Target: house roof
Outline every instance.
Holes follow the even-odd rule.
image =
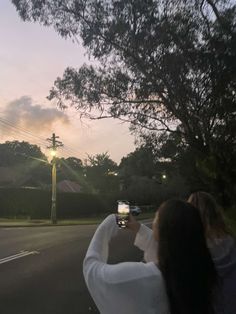
[[[76,182],[68,180],[65,180],[61,181],[57,183],[57,187],[58,191],[65,192],[74,192],[76,193],[81,192],[81,186]]]

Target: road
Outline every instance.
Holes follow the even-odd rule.
[[[98,313],[97,309],[90,297],[84,282],[82,271],[82,263],[90,240],[97,226],[53,226],[51,227],[4,228],[0,228],[0,314],[81,314]],[[142,257],[142,253],[132,245],[133,239],[129,232],[121,230],[119,237],[111,242],[111,263],[127,260],[140,260]]]

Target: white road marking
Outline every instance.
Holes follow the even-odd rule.
[[[6,263],[11,261],[17,259],[30,255],[40,254],[39,253],[38,251],[23,251],[17,254],[13,255],[0,259],[0,264]]]
[[[1,230],[15,230],[17,227],[17,230],[26,229],[24,227],[20,227],[15,226],[11,227],[7,228],[9,227],[2,227]]]

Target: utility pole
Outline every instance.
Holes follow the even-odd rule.
[[[62,142],[61,142],[56,139],[60,137],[58,136],[56,136],[55,133],[53,133],[51,138],[48,138],[47,141],[48,141],[52,144],[51,145],[47,147],[53,150],[51,150],[52,159],[51,164],[52,162],[52,194],[51,213],[51,220],[52,224],[56,224],[57,223],[56,208],[56,152],[57,148],[63,146]]]

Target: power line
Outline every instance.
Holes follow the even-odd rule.
[[[40,146],[42,146],[45,148],[47,148],[47,140],[41,137],[34,134],[30,131],[24,128],[17,126],[15,126],[13,122],[4,118],[0,117],[0,122],[4,128],[9,129],[16,134],[21,136],[22,137],[27,139],[28,140],[32,140],[37,144]],[[79,155],[79,152],[74,150],[74,149],[67,145],[66,145],[62,147],[64,152],[67,152],[68,155],[74,154]]]
[[[22,127],[14,125],[14,122],[11,121],[5,118],[0,117],[0,120],[4,123],[8,124],[10,126],[30,135],[31,136],[36,138],[42,141],[45,141],[45,139],[34,134],[30,131]]]
[[[0,123],[7,128],[11,128],[12,130],[13,131],[19,133],[24,136],[34,138],[34,140],[37,139],[37,141],[41,143],[41,145],[46,145],[46,140],[40,137],[35,135],[29,131],[20,127],[16,126],[8,120],[1,118],[0,119]]]
[[[42,147],[46,147],[46,143],[39,142],[39,141],[31,137],[26,134],[20,133],[20,131],[16,129],[13,128],[6,125],[2,125],[2,127],[8,130],[10,129],[8,128],[11,128],[11,133],[14,133],[11,135],[16,137],[16,135],[20,136],[21,139],[28,141],[34,141],[34,143]],[[10,136],[9,133],[8,136]],[[0,122],[1,124],[1,120]]]
[[[64,144],[63,149],[64,149],[69,152],[74,154],[79,155],[79,152],[71,148],[69,147],[71,146],[65,145]]]

